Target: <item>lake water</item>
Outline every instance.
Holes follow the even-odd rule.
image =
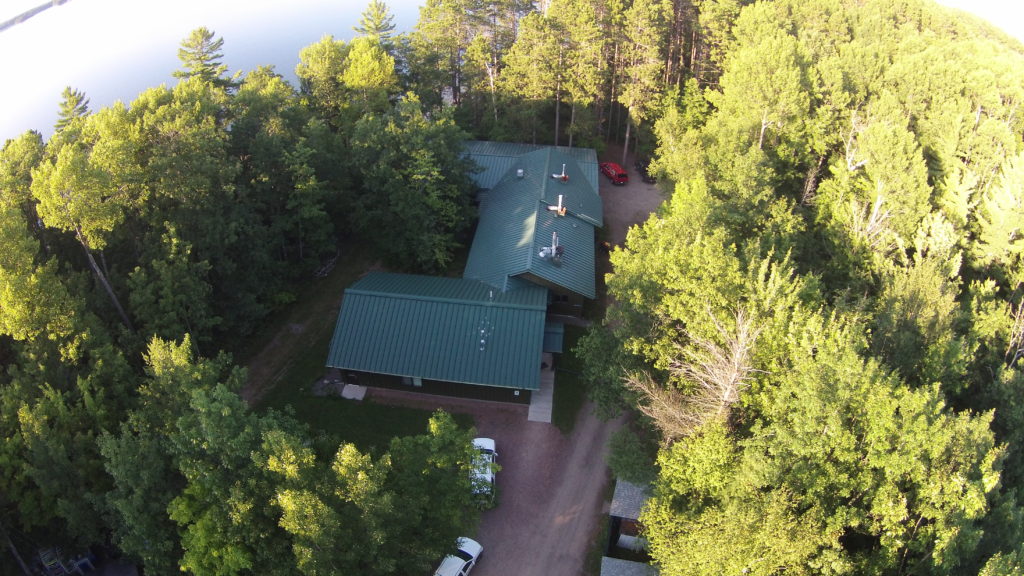
[[[355,34],[352,30],[370,0],[177,0],[158,2],[135,0],[73,0],[48,9],[30,19],[0,32],[0,68],[3,72],[0,88],[0,142],[33,128],[48,137],[52,132],[62,91],[67,85],[85,92],[94,111],[120,100],[128,103],[146,88],[177,82],[170,74],[181,66],[176,54],[181,41],[194,29],[204,25],[224,39],[223,62],[233,71],[250,71],[260,65],[271,65],[294,85],[299,50],[328,34],[349,41]],[[412,30],[418,18],[421,0],[386,0],[395,18],[396,32]],[[0,21],[4,21],[46,1],[42,0],[4,0],[0,9]]]

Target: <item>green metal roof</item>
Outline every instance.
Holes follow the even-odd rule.
[[[508,288],[511,276],[531,275],[588,298],[596,297],[595,281],[594,226],[600,226],[603,216],[601,199],[582,175],[582,171],[571,156],[551,147],[546,147],[518,158],[480,206],[480,218],[463,277],[476,279],[502,289]],[[565,250],[560,263],[538,256],[542,249],[552,244],[552,232],[557,232],[560,246]],[[560,194],[567,214],[561,216],[547,207],[557,205]],[[562,164],[569,179],[552,178],[552,174],[562,174]],[[518,169],[524,170],[521,178],[517,173]]]
[[[572,158],[581,169],[584,177],[594,190],[598,190],[599,173],[597,156],[595,150],[586,148],[555,147],[527,144],[486,141],[467,141],[466,146],[466,154],[484,169],[483,171],[472,175],[474,180],[481,189],[490,190],[502,179],[520,156],[545,149],[553,149]]]
[[[335,368],[462,383],[535,390],[539,389],[539,369],[544,334],[547,291],[544,287],[525,285],[515,290],[504,292],[472,279],[443,278],[389,273],[371,273],[346,290],[326,365]]]

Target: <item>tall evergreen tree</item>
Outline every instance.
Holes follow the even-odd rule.
[[[197,77],[223,88],[228,88],[234,85],[233,80],[225,77],[228,67],[222,63],[224,38],[215,37],[214,32],[202,26],[190,32],[189,36],[182,40],[178,53],[178,57],[182,65],[182,69],[173,72],[174,77],[182,79]]]
[[[390,51],[392,34],[395,29],[393,17],[387,4],[382,0],[372,0],[360,16],[359,24],[352,29],[360,35],[376,39],[385,49]]]
[[[83,117],[89,114],[89,101],[84,92],[74,89],[69,86],[63,90],[58,115],[58,119],[54,127],[58,132],[62,130],[75,118]]]
[[[630,146],[630,140],[633,128],[647,120],[653,104],[659,100],[662,89],[662,77],[664,69],[664,53],[670,7],[665,0],[636,0],[625,14],[625,32],[626,38],[624,60],[626,64],[623,74],[623,85],[617,100],[625,107],[627,113],[626,130],[623,145],[622,165],[626,164]]]

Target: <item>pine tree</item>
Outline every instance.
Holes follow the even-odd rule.
[[[223,38],[215,38],[214,33],[203,26],[192,31],[182,42],[178,52],[178,57],[182,65],[182,69],[172,72],[174,77],[182,79],[197,77],[223,88],[229,88],[235,85],[233,80],[225,77],[228,66],[220,62],[223,56],[222,50],[224,42]]]
[[[58,119],[54,127],[56,131],[62,131],[73,119],[83,117],[89,114],[89,101],[84,92],[80,91],[67,86],[62,93],[62,98],[58,115]]]
[[[352,29],[363,36],[377,39],[385,48],[390,47],[390,41],[395,27],[392,15],[386,3],[382,0],[372,0],[360,17],[359,24]]]

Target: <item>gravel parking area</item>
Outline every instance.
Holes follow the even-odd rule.
[[[614,245],[621,245],[625,240],[628,228],[633,225],[644,222],[655,212],[666,198],[656,184],[647,184],[643,182],[634,167],[635,158],[629,156],[628,165],[624,167],[629,175],[629,183],[620,186],[612,185],[608,179],[601,174],[599,190],[603,200],[605,225],[608,241]],[[621,162],[621,146],[611,146],[600,161]]]
[[[469,414],[474,418],[479,436],[495,438],[500,469],[496,476],[497,506],[483,513],[476,538],[485,548],[472,574],[476,576],[585,576],[587,555],[596,544],[607,517],[607,507],[604,499],[609,479],[605,458],[608,436],[621,422],[602,422],[593,415],[590,403],[584,405],[571,435],[565,436],[552,424],[527,421],[527,406],[428,395],[409,392],[374,388],[367,392],[368,401]]]

